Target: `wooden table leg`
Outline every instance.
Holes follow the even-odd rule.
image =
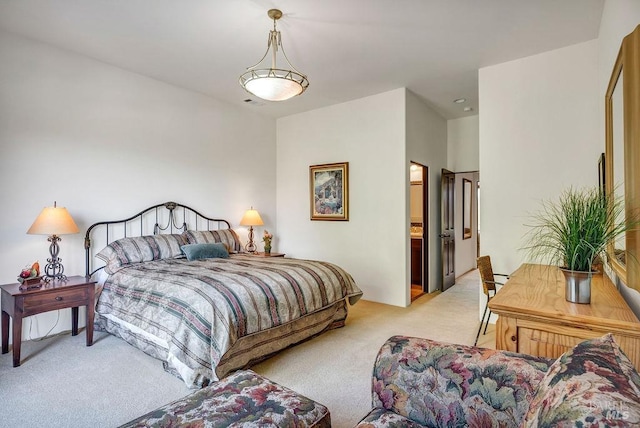
[[[92,346],[93,340],[94,323],[95,311],[95,306],[94,299],[91,299],[90,305],[87,305],[86,318],[86,346]]]
[[[10,318],[8,313],[4,311],[2,311],[1,319],[2,325],[2,354],[4,354],[8,353],[9,326],[9,318]]]
[[[79,307],[73,307],[71,308],[72,314],[72,336],[74,336],[78,334],[78,313]]]
[[[20,366],[21,341],[22,329],[22,319],[20,315],[15,315],[13,319],[13,332],[12,336],[13,344],[13,367],[17,367]]]

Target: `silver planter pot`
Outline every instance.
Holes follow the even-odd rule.
[[[571,303],[589,304],[591,296],[591,280],[594,272],[575,271],[562,268],[560,268],[565,277],[565,299]]]

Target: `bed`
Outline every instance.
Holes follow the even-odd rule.
[[[180,377],[191,388],[201,387],[237,369],[246,368],[281,350],[331,329],[344,326],[349,304],[355,304],[362,294],[350,274],[335,264],[319,261],[277,257],[258,257],[243,252],[240,240],[226,220],[207,217],[181,203],[169,202],[148,208],[126,219],[95,223],[88,228],[85,238],[86,274],[96,278],[101,287],[96,306],[96,329],[106,331],[121,338],[150,355],[163,361],[165,369]]]

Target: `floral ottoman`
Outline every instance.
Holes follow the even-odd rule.
[[[119,428],[148,427],[298,427],[331,427],[330,414],[326,407],[263,377],[250,370],[241,370],[194,393],[157,409],[123,425]]]

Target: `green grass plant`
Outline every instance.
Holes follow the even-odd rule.
[[[529,245],[525,248],[531,257],[538,261],[562,267],[570,270],[590,272],[597,257],[603,256],[608,246],[631,227],[632,222],[624,222],[624,201],[620,198],[606,195],[597,187],[578,190],[571,188],[563,192],[556,201],[543,201],[541,210],[532,217],[532,223],[527,238]]]

